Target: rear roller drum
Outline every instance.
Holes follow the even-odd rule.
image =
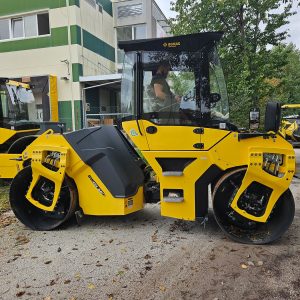
[[[20,171],[12,182],[10,190],[10,201],[11,207],[17,218],[25,225],[34,230],[43,230],[43,231],[55,229],[69,219],[74,213],[77,206],[77,190],[75,185],[71,179],[66,176],[63,182],[57,204],[53,212],[47,212],[36,207],[27,200],[26,195],[32,180],[32,172],[31,167],[27,167]],[[42,177],[34,189],[32,194],[35,200],[39,201],[43,205],[51,204],[54,191],[54,183]]]
[[[288,229],[293,220],[295,212],[295,206],[292,194],[289,189],[279,198],[266,223],[263,223],[250,220],[242,216],[233,210],[230,205],[241,185],[246,172],[246,168],[240,168],[226,174],[218,181],[214,188],[213,195],[213,208],[216,221],[228,237],[238,242],[249,244],[266,244],[274,241],[281,237]],[[250,212],[254,215],[259,216],[263,214],[266,204],[266,200],[272,190],[258,183],[253,188],[249,187],[241,196],[238,203],[240,208]]]

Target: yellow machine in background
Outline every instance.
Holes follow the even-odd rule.
[[[146,202],[160,202],[163,216],[193,221],[199,218],[206,219],[208,213],[209,193],[211,189],[214,215],[222,230],[231,238],[242,243],[263,244],[274,241],[287,231],[293,220],[295,211],[294,200],[289,188],[295,172],[295,153],[291,145],[277,133],[280,125],[280,104],[268,103],[266,111],[266,132],[239,132],[238,128],[230,122],[226,85],[215,45],[220,39],[223,33],[216,32],[158,39],[123,42],[118,45],[125,53],[121,98],[122,113],[127,116],[121,120],[122,128],[111,126],[94,127],[65,134],[56,134],[50,129],[30,144],[22,154],[22,162],[29,165],[21,170],[13,180],[10,191],[10,203],[15,214],[22,223],[35,230],[50,230],[58,227],[74,215],[124,215],[141,210]],[[157,85],[162,85],[161,90],[167,95],[162,99],[156,93]],[[156,175],[156,182],[149,174],[150,166]],[[144,160],[138,155],[133,145],[143,154]],[[164,73],[160,72],[162,64],[165,68]]]
[[[20,158],[21,154],[30,143],[36,139],[37,135],[41,130],[41,124],[43,123],[39,115],[34,95],[30,85],[5,78],[0,78],[0,178],[12,178],[23,168],[23,164]],[[57,100],[51,97],[51,116],[53,121],[58,121]],[[49,80],[56,83],[55,78]],[[54,87],[53,92],[57,89]]]
[[[280,129],[280,132],[282,136],[293,143],[300,143],[300,104],[287,104],[282,106],[283,111],[287,110],[291,110],[295,111],[295,110],[299,109],[298,114],[296,115],[289,116],[283,117]]]

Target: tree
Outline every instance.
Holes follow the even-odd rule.
[[[300,50],[296,49],[295,45],[291,44],[287,45],[280,45],[272,49],[273,55],[282,56],[286,57],[287,64],[276,73],[274,73],[274,77],[268,81],[271,87],[270,95],[272,92],[272,98],[283,103],[289,103],[291,104],[296,103],[300,103]]]
[[[270,91],[270,85],[266,80],[274,77],[274,73],[278,73],[287,63],[287,58],[271,50],[273,46],[279,45],[285,40],[288,35],[288,31],[282,29],[282,26],[288,24],[288,18],[293,15],[292,8],[293,0],[217,0],[178,0],[172,3],[172,9],[178,13],[178,18],[173,20],[171,25],[173,33],[177,35],[205,31],[224,31],[224,36],[219,49],[221,56],[231,102],[231,114],[234,120],[241,126],[245,126],[248,119],[247,115],[251,106],[260,106],[261,99],[265,99]]]

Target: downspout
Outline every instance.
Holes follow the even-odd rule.
[[[67,8],[68,26],[68,45],[69,53],[71,68],[72,72],[71,73],[71,79],[70,77],[71,83],[70,87],[71,89],[71,98],[72,96],[71,103],[72,122],[73,131],[74,130],[76,129],[75,124],[75,108],[74,101],[73,84],[73,70],[72,65],[73,60],[72,60],[71,41],[70,24],[70,20],[69,11],[70,7],[69,2],[71,0],[67,0]]]

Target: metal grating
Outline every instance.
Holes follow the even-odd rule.
[[[125,18],[127,17],[141,15],[143,12],[143,5],[141,4],[137,4],[133,5],[126,5],[118,7],[118,18]]]

